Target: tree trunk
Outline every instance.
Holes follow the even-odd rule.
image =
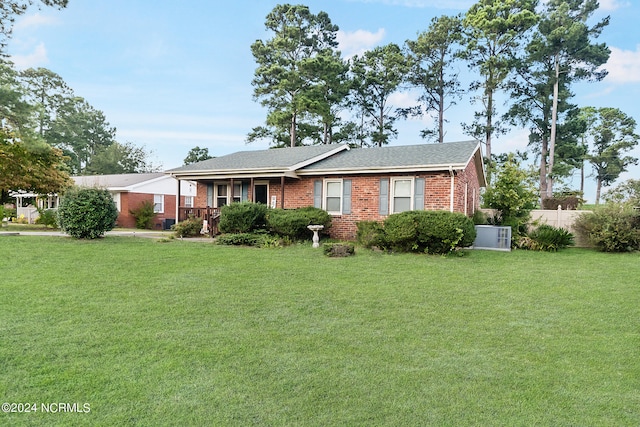
[[[599,205],[601,190],[602,182],[600,178],[597,178],[596,197],[595,203],[597,207],[598,204]]]
[[[296,145],[296,141],[297,137],[296,132],[297,122],[297,114],[295,111],[292,115],[291,123],[290,138],[290,147],[295,147]]]
[[[547,175],[548,173],[547,186],[547,197],[553,197],[553,175],[552,177],[554,163],[555,147],[557,127],[557,117],[559,90],[559,57],[557,53],[555,56],[555,78],[553,90],[552,111],[551,125],[549,145],[549,159],[548,161],[549,165]]]
[[[547,146],[548,143],[545,135],[542,136],[541,147],[540,172],[540,195],[541,203],[547,196],[547,177],[546,168]]]
[[[487,109],[485,134],[486,146],[487,172],[487,178],[490,183],[492,175],[493,168],[491,144],[492,144],[492,125],[493,111],[493,90],[488,86],[486,90],[487,102]]]

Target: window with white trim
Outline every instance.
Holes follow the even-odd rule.
[[[216,206],[217,208],[221,208],[223,206],[228,204],[228,188],[227,184],[219,184],[217,185],[216,186]]]
[[[241,202],[242,200],[242,183],[240,182],[234,182],[233,191],[233,197],[232,202]]]
[[[164,195],[160,194],[155,194],[154,197],[154,213],[164,213]]]
[[[406,211],[413,210],[414,179],[410,178],[393,178],[391,181],[391,213],[398,213]]]
[[[341,179],[337,179],[335,180],[324,180],[324,186],[323,209],[327,211],[330,214],[340,215],[342,212],[342,193],[343,183]]]
[[[192,196],[185,196],[184,202],[184,206],[189,208],[193,207],[194,203],[194,197]]]

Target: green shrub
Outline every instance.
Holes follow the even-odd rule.
[[[344,257],[351,256],[355,254],[355,246],[351,243],[324,243],[323,246],[323,252],[325,256],[332,257]]]
[[[384,232],[383,225],[376,221],[361,221],[356,223],[357,228],[356,239],[359,244],[367,248],[380,247],[384,247]]]
[[[524,249],[555,252],[560,249],[563,249],[574,244],[574,235],[568,231],[562,228],[557,228],[549,225],[543,224],[536,229],[529,233],[529,235],[522,238],[518,246]]]
[[[216,243],[223,245],[252,246],[259,246],[259,242],[261,239],[261,235],[256,234],[252,233],[230,233],[228,234],[223,234],[216,237]]]
[[[222,207],[219,228],[222,233],[247,233],[265,226],[266,221],[265,217],[268,209],[267,205],[261,203],[245,202],[240,203],[233,203]]]
[[[472,220],[460,213],[454,213],[446,211],[409,211],[391,215],[384,221],[384,228],[385,244],[388,248],[401,251],[407,251],[424,252],[436,254],[444,254],[449,253],[459,247],[471,246],[476,236],[475,228]]]
[[[269,234],[263,231],[256,231],[258,232],[246,233],[236,233],[222,234],[216,238],[216,244],[229,245],[252,246],[264,248],[282,247],[289,243],[287,240]]]
[[[57,228],[58,224],[57,211],[53,209],[38,209],[39,215],[35,222],[37,224],[43,225],[47,227]]]
[[[189,217],[188,219],[177,223],[177,224],[172,225],[171,229],[173,230],[176,237],[193,237],[200,236],[203,224],[203,220],[199,218]]]
[[[80,188],[76,187],[67,190],[60,203],[58,211],[58,222],[61,229],[66,233],[76,238],[86,238],[93,239],[103,236],[106,231],[112,230],[115,224],[118,214],[117,208],[111,194],[106,189],[86,188]]]
[[[156,215],[154,211],[154,203],[148,200],[144,200],[137,209],[130,210],[131,215],[135,218],[136,228],[141,229],[153,229],[153,221]]]
[[[266,216],[267,226],[270,231],[279,235],[288,237],[295,240],[307,240],[311,238],[313,234],[306,226],[314,224],[325,226],[321,233],[326,234],[331,225],[331,216],[324,210],[312,207],[306,207],[291,210],[277,209],[272,209],[268,210]]]
[[[640,213],[628,204],[612,203],[608,203],[597,208],[591,212],[581,214],[574,223],[574,228],[576,232],[598,250],[605,252],[629,252],[640,250]]]
[[[472,218],[474,225],[485,225],[489,224],[489,215],[484,212],[480,210],[476,210],[473,215]]]

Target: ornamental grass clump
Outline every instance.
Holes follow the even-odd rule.
[[[523,249],[536,250],[541,251],[554,252],[574,245],[574,237],[572,233],[567,230],[562,228],[558,228],[545,224],[543,224],[520,239],[518,246]]]

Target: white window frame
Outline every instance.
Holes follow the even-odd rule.
[[[164,195],[162,194],[154,194],[154,213],[164,213]],[[156,206],[156,205],[160,205],[158,210]]]
[[[230,187],[228,182],[214,182],[214,203],[216,208],[222,207],[218,205],[218,199],[222,197],[226,197],[226,203],[224,204],[230,204],[229,199],[229,187]],[[219,186],[225,186],[226,188],[226,196],[223,196],[219,195],[219,191],[218,190]]]
[[[228,194],[230,189],[231,195],[231,203],[242,202],[242,197],[243,183],[240,181],[234,181],[233,188],[228,189]],[[236,186],[240,187],[239,188],[239,194],[236,194]],[[228,187],[231,187],[230,183]]]
[[[184,202],[184,207],[190,208],[194,207],[194,196],[183,196],[185,197]]]
[[[395,211],[395,182],[400,181],[410,181],[410,204],[409,209],[410,211],[414,210],[415,196],[415,178],[411,177],[396,177],[390,179],[389,204],[390,204],[389,209],[390,214],[399,213]]]
[[[344,190],[343,183],[343,179],[325,179],[323,182],[322,207],[326,211],[331,215],[341,215],[343,208],[343,196]],[[327,191],[329,183],[339,183],[340,188],[339,199],[340,200],[339,207],[339,211],[329,211],[327,207],[327,203],[328,191]]]

